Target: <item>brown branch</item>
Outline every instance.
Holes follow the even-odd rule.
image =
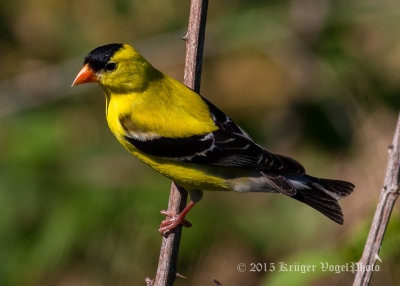
[[[363,254],[359,262],[358,271],[352,286],[368,285],[370,281],[376,261],[380,259],[378,255],[382,242],[385,231],[387,227],[390,216],[395,203],[399,195],[400,179],[400,114],[399,114],[392,145],[389,146],[389,158],[383,188],[381,192],[379,201],[365,246]]]
[[[206,20],[208,4],[208,0],[191,0],[189,21],[187,33],[183,39],[186,41],[186,52],[184,78],[184,84],[198,92],[200,91],[200,83],[202,64],[202,59],[204,40]],[[181,275],[177,273],[177,262],[182,226],[178,226],[175,230],[171,232],[165,237],[163,235],[157,272],[154,283],[150,279],[146,278],[147,285],[158,286],[172,286],[176,277]],[[172,182],[168,206],[168,212],[178,214],[184,209],[187,199],[187,192],[182,188]]]
[[[198,93],[200,92],[200,88],[202,65],[203,49],[205,36],[206,20],[207,16],[208,0],[191,0],[190,14],[189,19],[188,30],[186,34],[183,38],[186,42],[185,72],[184,73],[184,84]]]

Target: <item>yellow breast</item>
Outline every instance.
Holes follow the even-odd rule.
[[[227,186],[224,180],[215,175],[219,168],[181,162],[147,155],[137,149],[125,139],[126,131],[121,124],[121,119],[128,115],[131,123],[124,128],[129,128],[129,133],[140,134],[145,138],[155,135],[176,138],[208,133],[218,129],[210,117],[208,108],[199,95],[182,85],[167,77],[167,82],[148,87],[145,91],[139,93],[119,94],[112,94],[106,90],[107,107],[106,112],[108,124],[112,132],[123,146],[136,157],[160,173],[172,179],[189,190],[204,189],[227,190]],[[160,97],[161,91],[165,91]]]

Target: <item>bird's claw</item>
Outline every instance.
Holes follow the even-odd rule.
[[[166,216],[167,216],[167,218],[161,222],[159,230],[160,234],[164,235],[175,228],[180,224],[181,224],[186,227],[191,227],[192,225],[191,223],[186,220],[185,221],[185,216],[181,214],[174,214],[164,210],[160,212],[160,213]]]

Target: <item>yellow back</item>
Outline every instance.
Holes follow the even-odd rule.
[[[120,124],[120,118],[129,116],[131,132],[146,133],[152,133],[166,137],[185,137],[207,133],[218,129],[210,117],[208,106],[199,95],[182,84],[158,71],[149,63],[132,47],[125,44],[110,60],[118,64],[115,71],[101,73],[99,83],[106,93],[107,101],[107,119],[112,132],[118,137],[125,133]]]

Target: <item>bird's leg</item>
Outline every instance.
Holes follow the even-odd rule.
[[[180,223],[181,224],[186,227],[191,227],[192,225],[191,223],[184,219],[186,215],[195,204],[195,202],[191,201],[189,203],[182,212],[178,214],[174,214],[164,210],[163,209],[160,213],[167,216],[167,218],[163,221],[161,223],[159,230],[159,232],[163,235],[177,227]]]

